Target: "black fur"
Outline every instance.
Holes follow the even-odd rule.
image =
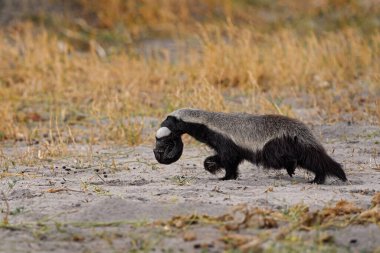
[[[180,136],[168,136],[170,137],[162,138],[156,141],[156,146],[154,150],[153,150],[156,160],[163,164],[170,164],[176,161],[181,157],[183,149],[183,143]]]
[[[175,118],[170,117],[161,124],[162,127],[168,127],[172,131],[170,135],[162,138],[156,139],[156,146],[153,151],[155,156],[156,160],[163,164],[170,164],[175,162],[181,157],[183,149],[183,143],[181,139],[182,132],[177,130]]]
[[[285,168],[290,176],[294,175],[295,168],[298,166],[314,173],[316,177],[310,183],[324,184],[326,176],[335,176],[344,181],[348,180],[340,164],[332,159],[321,146],[317,147],[313,146],[306,146],[299,143],[296,137],[284,136],[281,138],[274,139],[265,144],[262,151],[258,153],[259,164],[261,163],[266,168],[278,169]]]
[[[222,180],[236,179],[238,176],[238,166],[243,160],[247,160],[257,165],[261,165],[265,168],[281,169],[285,168],[290,176],[294,175],[296,167],[300,167],[305,169],[314,173],[315,177],[312,183],[323,184],[325,181],[326,176],[335,176],[339,178],[343,181],[347,180],[341,165],[334,161],[325,151],[322,146],[305,146],[299,142],[297,136],[287,136],[285,135],[280,138],[276,138],[271,140],[265,144],[262,150],[254,152],[238,146],[230,139],[210,129],[206,126],[202,124],[190,123],[179,120],[171,116],[169,116],[161,125],[169,128],[172,132],[168,138],[178,137],[185,133],[206,144],[216,151],[216,155],[207,157],[204,162],[204,166],[207,171],[214,174],[221,169],[225,169],[225,175]],[[160,144],[160,140],[156,141]]]

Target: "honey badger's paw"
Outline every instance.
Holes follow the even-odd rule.
[[[214,174],[222,169],[220,162],[220,160],[218,156],[216,155],[214,156],[210,156],[206,158],[204,162],[204,166],[205,170],[206,170],[211,173]]]
[[[286,163],[285,167],[290,177],[293,177],[294,173],[295,175],[295,170],[297,166],[297,162],[298,161],[294,160],[292,161],[291,161],[287,163]]]

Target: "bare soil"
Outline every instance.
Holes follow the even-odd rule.
[[[298,168],[294,178],[290,178],[285,170],[279,171],[266,170],[244,162],[240,167],[239,180],[219,181],[217,177],[206,172],[202,167],[203,161],[212,151],[201,145],[186,145],[182,158],[176,163],[168,166],[157,164],[153,155],[152,146],[124,147],[95,146],[90,148],[85,145],[71,145],[71,155],[64,158],[42,161],[35,166],[14,166],[1,176],[0,192],[5,193],[2,197],[0,218],[8,218],[8,225],[0,226],[0,252],[104,252],[149,251],[162,252],[194,251],[221,252],[227,246],[222,242],[223,232],[213,224],[194,225],[188,230],[173,230],[152,225],[154,221],[165,221],[174,216],[190,214],[206,214],[212,217],[227,213],[239,204],[282,211],[301,202],[315,211],[343,199],[354,203],[359,207],[368,208],[375,193],[380,191],[380,126],[349,125],[341,123],[333,125],[312,126],[314,133],[319,137],[330,154],[343,165],[349,180],[346,184],[331,177],[324,186],[306,183],[314,176]],[[342,252],[371,252],[380,246],[380,228],[378,224],[367,224],[325,230],[333,239],[332,248],[322,249]],[[278,246],[274,240],[269,240],[262,248],[268,251],[287,252],[285,244]],[[22,145],[14,146],[4,145],[3,153],[10,157],[15,153],[29,148]],[[305,241],[316,236],[314,231],[298,233]],[[271,234],[276,229],[265,229]],[[317,252],[323,248],[311,248]],[[305,248],[296,249],[302,252]]]

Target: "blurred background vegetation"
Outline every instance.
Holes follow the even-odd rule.
[[[0,140],[25,140],[30,143],[45,137],[55,143],[111,141],[119,141],[134,145],[145,140],[142,133],[147,124],[146,116],[161,117],[170,111],[182,106],[224,111],[244,111],[254,113],[280,113],[296,117],[311,123],[345,122],[378,124],[380,116],[380,1],[374,0],[136,0],[0,0],[0,130]]]
[[[191,31],[196,31],[198,25],[217,24],[222,25],[227,19],[237,25],[248,25],[259,31],[270,32],[285,28],[290,28],[302,33],[313,31],[315,32],[334,31],[349,27],[355,27],[364,32],[371,32],[379,28],[379,16],[380,4],[378,0],[314,0],[310,1],[294,0],[186,0],[179,1],[173,0],[109,0],[105,1],[97,0],[73,0],[69,1],[61,0],[0,0],[1,14],[1,24],[8,25],[25,21],[31,21],[36,24],[48,27],[51,31],[64,34],[64,29],[72,29],[87,35],[98,36],[99,39],[105,42],[112,42],[121,35],[129,37],[134,41],[143,39],[159,37],[187,36]]]
[[[23,22],[31,22],[35,25],[44,27],[64,38],[79,42],[88,39],[94,39],[104,46],[127,46],[147,39],[158,38],[186,38],[199,32],[201,26],[214,25],[223,27],[227,21],[237,26],[246,26],[257,31],[268,33],[278,32],[283,29],[290,29],[300,34],[306,34],[312,32],[319,34],[331,31],[337,31],[348,28],[355,28],[364,33],[376,32],[380,26],[380,2],[376,0],[313,0],[309,1],[295,0],[185,0],[178,1],[174,0],[93,0],[43,0],[0,0],[0,21],[3,26],[15,26]]]

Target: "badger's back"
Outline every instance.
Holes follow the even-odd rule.
[[[202,124],[206,126],[211,130],[216,132],[230,139],[239,146],[254,151],[261,150],[266,143],[271,140],[277,138],[281,138],[285,136],[293,137],[297,136],[298,142],[307,146],[322,148],[322,147],[305,124],[297,120],[278,115],[254,115],[243,113],[226,113],[210,112],[194,109],[181,109],[169,114],[185,122]]]

